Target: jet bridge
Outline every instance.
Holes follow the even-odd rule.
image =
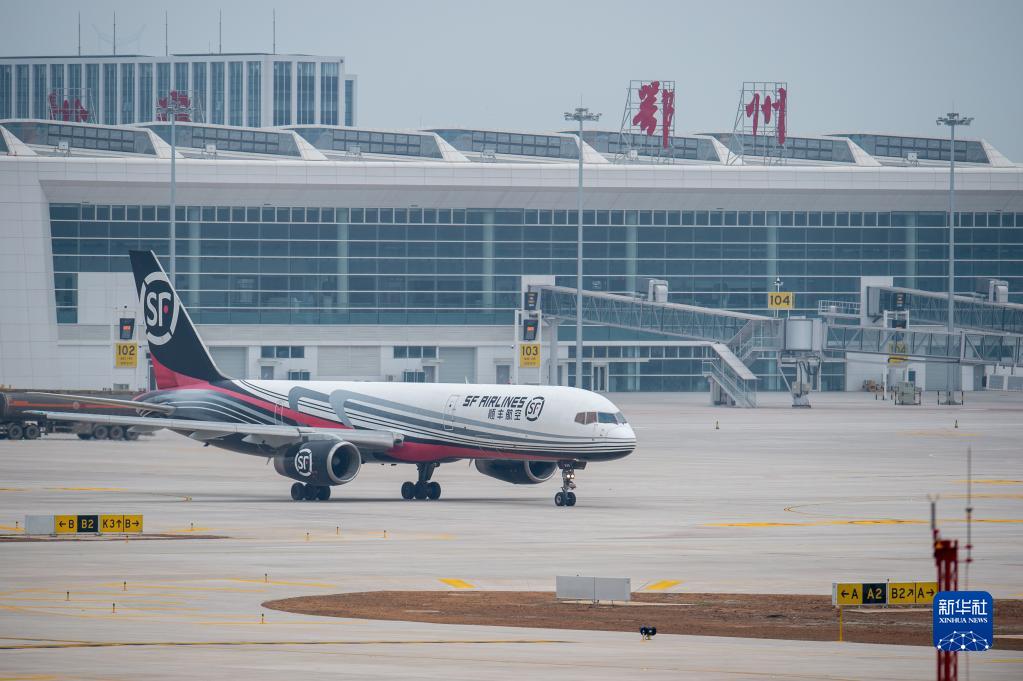
[[[773,357],[781,364],[796,367],[796,384],[789,384],[794,406],[808,406],[809,383],[826,356],[850,352],[929,359],[963,364],[1016,365],[1023,363],[1023,336],[1006,330],[1014,325],[1013,313],[1023,306],[985,302],[963,297],[964,315],[978,325],[985,324],[988,330],[962,329],[951,335],[944,330],[903,328],[896,329],[863,324],[858,303],[821,301],[818,319],[792,317],[780,318],[653,300],[653,296],[642,297],[583,290],[581,315],[583,323],[640,331],[689,340],[704,341],[716,356],[703,362],[702,373],[710,381],[714,403],[748,407],[757,406],[757,378],[749,366],[759,357]],[[540,306],[546,316],[567,321],[577,319],[575,288],[547,285],[529,285],[529,289],[539,293]],[[912,294],[910,301],[928,301],[912,319],[924,324],[924,310],[937,319],[938,302],[948,297],[930,292],[883,287],[868,287],[868,300],[886,301],[889,294]],[[1000,316],[988,308],[993,305],[1001,309]],[[875,309],[883,311],[883,301]]]
[[[874,319],[880,318],[885,311],[906,310],[909,314],[910,325],[946,325],[948,317],[948,294],[890,286],[868,286],[866,290],[867,316]],[[1023,305],[996,301],[999,296],[990,293],[987,299],[956,294],[954,301],[955,328],[1002,334],[1023,334]],[[998,280],[989,280],[993,283]]]

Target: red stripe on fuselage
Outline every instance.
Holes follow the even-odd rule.
[[[218,385],[206,384],[205,388],[232,396],[247,403],[261,407],[275,413],[279,417],[285,417],[299,424],[314,427],[324,427],[345,430],[350,428],[341,423],[299,412],[272,402],[266,399],[253,396],[249,394],[228,389]]]

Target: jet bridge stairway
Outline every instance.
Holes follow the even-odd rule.
[[[712,393],[721,393],[714,401],[745,407],[755,407],[757,403],[756,376],[748,365],[761,353],[779,351],[781,320],[752,314],[681,304],[651,301],[647,299],[601,292],[583,291],[582,319],[584,323],[649,332],[691,340],[702,341],[717,355],[702,361],[702,373],[711,383]],[[576,320],[576,289],[556,286],[532,286],[540,295],[540,305],[546,315],[566,320]]]

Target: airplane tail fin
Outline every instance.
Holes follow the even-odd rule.
[[[225,379],[216,366],[165,272],[152,251],[133,251],[129,253],[136,286],[143,312],[144,327],[158,388],[165,389],[218,381]]]

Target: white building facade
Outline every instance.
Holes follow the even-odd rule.
[[[584,154],[585,288],[631,293],[646,276],[667,280],[671,301],[764,314],[776,278],[797,295],[796,314],[816,314],[819,300],[858,300],[861,276],[890,276],[894,285],[942,291],[946,285],[948,163],[912,164],[867,153],[847,136],[795,139],[832,159],[726,165],[721,140],[709,134],[678,138],[678,149],[694,151],[672,163],[613,163],[609,153],[566,134],[471,130],[379,130],[311,124],[271,129],[181,123],[178,127],[176,242],[177,288],[224,372],[239,377],[507,383],[514,374],[514,316],[526,280],[575,286],[576,158]],[[0,382],[23,389],[144,388],[148,383],[144,344],[137,369],[114,367],[118,319],[138,316],[127,250],[150,247],[165,261],[169,250],[169,148],[164,123],[119,126],[9,118],[0,122]],[[969,140],[957,173],[957,290],[971,291],[978,276],[1007,280],[1015,303],[1023,289],[1023,170],[981,140]],[[620,330],[587,328],[583,386],[612,391],[706,389],[700,366],[706,345]],[[874,371],[866,357],[850,372],[842,362],[826,365],[821,385],[826,389],[853,389]],[[559,383],[575,384],[572,327],[562,328],[555,358]],[[915,138],[881,136],[886,149],[913,147]],[[769,367],[761,366],[762,390],[781,386]]]

